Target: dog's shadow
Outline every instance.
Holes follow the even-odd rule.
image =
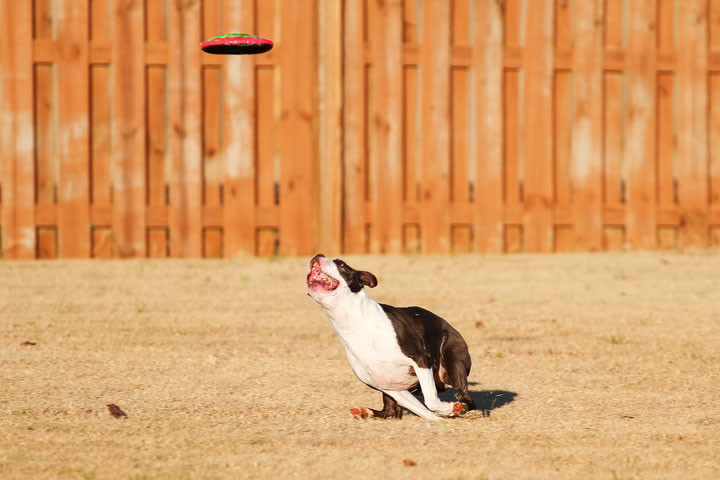
[[[470,390],[469,392],[471,397],[475,403],[477,411],[481,413],[483,417],[489,417],[492,411],[503,406],[513,402],[515,398],[518,394],[514,392],[499,390],[486,390],[476,391]],[[440,399],[444,401],[455,401],[455,394],[457,393],[455,389],[450,389],[439,394]],[[476,383],[468,382],[472,385]]]

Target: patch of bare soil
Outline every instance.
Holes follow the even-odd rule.
[[[204,261],[112,261],[0,262],[0,478],[170,479],[181,478],[433,478],[490,479],[523,478],[659,478],[720,479],[720,251],[685,253],[621,253],[485,256],[352,256],[345,258],[352,266],[376,273],[380,285],[369,293],[378,301],[400,306],[421,305],[446,318],[466,337],[472,357],[471,392],[481,409],[459,418],[430,423],[406,412],[402,420],[356,420],[350,413],[350,406],[380,407],[381,395],[358,382],[347,364],[341,346],[320,308],[305,295],[305,258]]]

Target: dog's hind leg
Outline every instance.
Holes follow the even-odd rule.
[[[361,407],[355,407],[351,409],[351,413],[357,418],[365,419],[370,417],[386,419],[393,418],[402,419],[402,407],[391,397],[384,392],[383,393],[383,410],[378,410]]]

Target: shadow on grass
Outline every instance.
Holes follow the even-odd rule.
[[[492,411],[514,401],[518,393],[501,390],[488,390],[476,391],[470,390],[469,392],[471,397],[477,406],[477,410],[481,412],[483,417],[489,417]],[[455,401],[456,389],[451,389],[439,394],[440,398],[445,401]],[[472,385],[474,383],[468,382]]]

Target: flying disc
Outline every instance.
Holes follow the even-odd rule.
[[[236,55],[251,54],[257,54],[269,51],[273,46],[273,42],[260,36],[248,34],[236,33],[215,36],[205,41],[201,44],[201,49],[205,52],[213,54],[232,54]]]

